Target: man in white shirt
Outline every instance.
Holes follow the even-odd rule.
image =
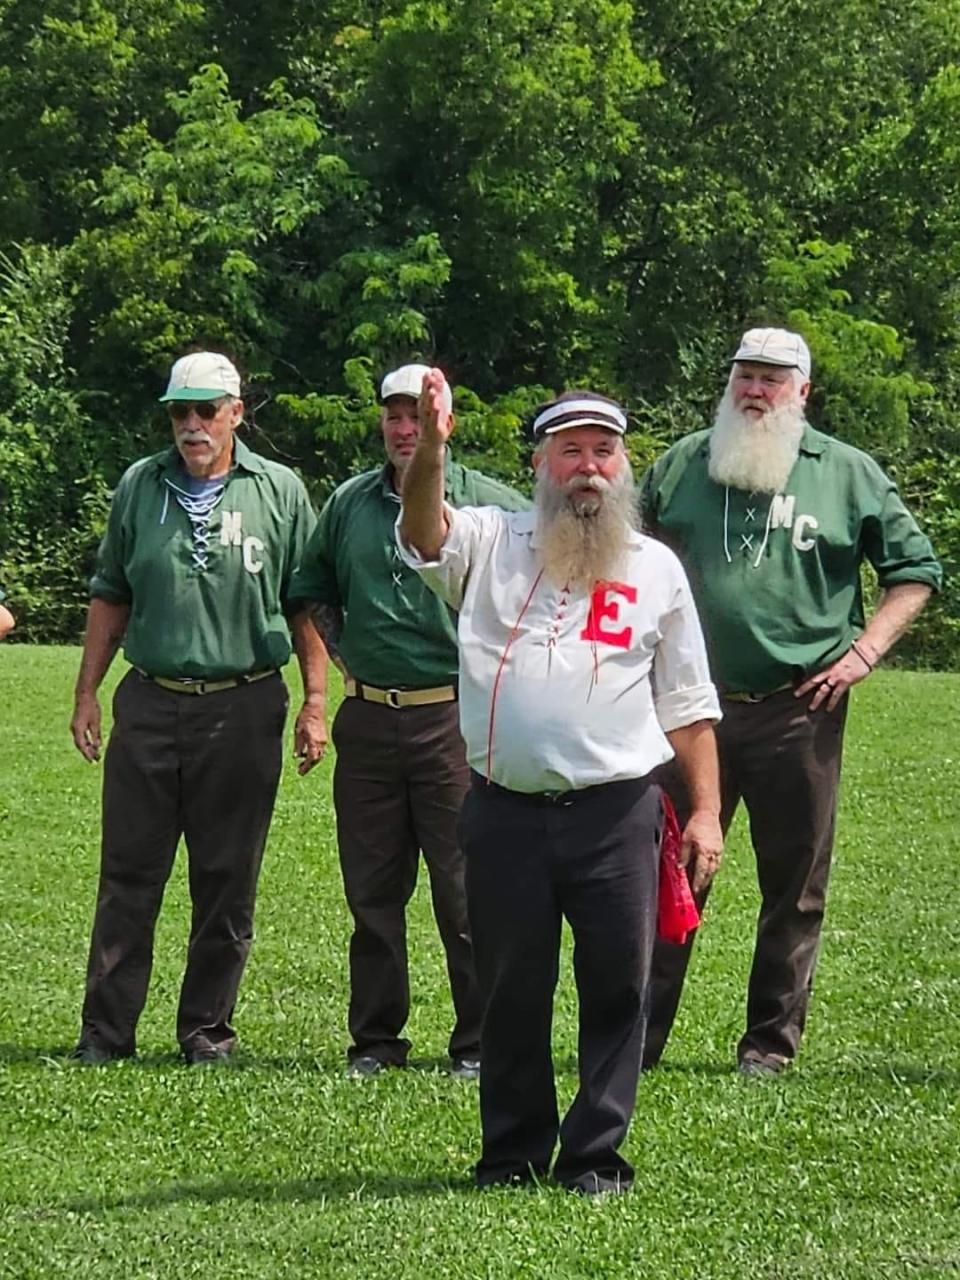
[[[478,1186],[524,1182],[547,1175],[559,1135],[554,1180],[586,1195],[627,1190],[634,1172],[619,1152],[633,1111],[648,1002],[647,988],[656,921],[657,862],[662,824],[661,792],[648,775],[674,754],[695,797],[680,860],[694,860],[694,885],[704,885],[717,868],[722,845],[714,723],[720,714],[685,573],[672,551],[636,532],[633,482],[622,438],[627,419],[619,405],[593,392],[567,392],[535,416],[537,491],[534,512],[448,507],[443,500],[443,453],[452,425],[443,402],[443,375],[431,369],[420,401],[421,437],[406,474],[397,540],[406,559],[459,615],[461,726],[474,779],[460,818],[469,912],[484,1006],[480,1095],[484,1150],[475,1172]],[[562,917],[573,929],[579,1009],[579,1093],[560,1126],[549,1043]]]

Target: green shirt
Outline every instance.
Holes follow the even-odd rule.
[[[847,650],[865,624],[859,570],[864,558],[875,567],[882,588],[905,582],[923,582],[938,590],[942,574],[930,543],[904,505],[893,482],[869,456],[806,425],[798,456],[783,494],[751,494],[716,483],[708,475],[708,431],[698,432],[679,441],[646,473],[641,484],[645,526],[675,549],[687,570],[708,643],[713,676],[725,690],[764,693],[832,663]]]
[[[390,466],[361,474],[340,486],[327,501],[290,589],[291,597],[338,607],[343,610],[344,624],[339,646],[346,669],[359,681],[381,688],[430,688],[454,683],[458,669],[456,616],[402,560],[396,545],[395,526],[401,505],[393,486]],[[445,497],[452,507],[495,505],[511,511],[527,509],[529,502],[509,487],[452,461],[448,454],[445,470]]]
[[[291,639],[285,616],[291,576],[316,522],[304,485],[289,468],[258,456],[235,437],[233,467],[225,478],[226,488],[209,520],[206,568],[198,567],[191,522],[166,483],[167,478],[182,488],[187,478],[175,447],[135,463],[123,475],[117,487],[91,585],[91,596],[131,606],[123,651],[130,662],[153,676],[223,678],[281,666],[291,657]]]

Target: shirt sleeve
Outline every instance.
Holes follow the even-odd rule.
[[[108,518],[107,528],[98,550],[94,571],[90,581],[90,594],[92,598],[102,599],[111,604],[130,604],[134,595],[127,577],[125,566],[129,543],[126,516],[130,506],[131,473],[127,472],[121,479],[114,494]]]
[[[711,680],[702,629],[686,577],[679,563],[675,561],[676,586],[670,608],[663,619],[661,636],[655,653],[651,678],[656,716],[665,733],[702,720],[719,721],[721,716],[716,690]]]
[[[425,561],[416,550],[405,543],[400,534],[401,513],[396,524],[396,540],[402,558],[444,602],[455,609],[460,610],[471,567],[486,537],[491,533],[497,509],[465,507],[457,509],[445,504],[444,509],[449,522],[449,529],[438,558],[434,561]]]
[[[504,483],[492,479],[478,472],[470,473],[474,481],[474,492],[470,506],[495,506],[510,512],[517,512],[529,510],[532,504],[528,498]]]
[[[931,543],[904,504],[895,483],[874,463],[872,479],[879,493],[879,503],[871,504],[873,511],[863,520],[862,531],[863,553],[876,570],[881,588],[907,582],[923,582],[939,592],[942,581],[942,570]]]
[[[336,508],[336,494],[328,499],[304,544],[287,590],[288,610],[295,613],[307,601],[342,607],[343,603],[336,568],[335,550],[337,515]]]
[[[656,490],[654,474],[654,467],[650,466],[645,472],[638,483],[638,502],[641,520],[641,527],[648,532],[655,531],[657,524]]]
[[[302,600],[296,601],[291,593],[291,587],[298,567],[304,559],[312,536],[317,526],[317,518],[303,483],[298,479],[295,484],[290,520],[288,549],[283,578],[280,585],[280,598],[283,609],[288,615],[298,612],[302,605]]]

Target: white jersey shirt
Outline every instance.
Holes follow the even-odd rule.
[[[459,615],[460,724],[471,768],[499,785],[520,792],[562,791],[644,776],[674,754],[664,733],[701,720],[720,720],[718,700],[709,673],[703,637],[686,577],[678,558],[665,546],[633,530],[621,568],[622,579],[598,584],[590,594],[556,586],[543,575],[538,561],[534,512],[508,513],[496,508],[447,508],[450,529],[437,561],[425,562],[397,536],[402,557]]]

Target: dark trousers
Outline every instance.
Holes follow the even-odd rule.
[[[464,804],[460,830],[467,863],[468,902],[484,1008],[480,1096],[483,1148],[476,1174],[480,1186],[547,1172],[559,1134],[560,1148],[553,1176],[566,1184],[588,1175],[629,1183],[633,1170],[619,1153],[634,1107],[647,1008],[648,977],[656,924],[657,866],[662,810],[660,789],[644,780],[613,783],[580,792],[570,803],[553,803],[492,787],[477,779]],[[559,1125],[551,1050],[551,1022],[563,916],[570,922],[574,941],[574,969],[579,1002],[579,1091],[563,1123]]]
[[[334,786],[340,860],[347,902],[355,923],[349,951],[351,990],[348,1023],[353,1042],[348,1057],[371,1056],[393,1065],[404,1065],[411,1043],[400,1035],[408,1018],[410,1002],[405,913],[415,887],[421,851],[429,873],[433,909],[444,948],[456,1019],[449,1043],[451,1057],[479,1056],[480,1007],[466,907],[463,860],[457,837],[457,822],[469,778],[456,703],[395,709],[349,697],[343,700],[333,725],[333,738],[337,752]]]
[[[147,996],[156,921],[181,833],[187,846],[192,923],[177,1017],[177,1039],[185,1048],[199,1036],[229,1050],[236,1036],[230,1022],[252,939],[256,884],[279,779],[287,693],[280,675],[208,695],[187,695],[166,690],[131,670],[118,686],[114,700],[114,724],[104,760],[102,862],[82,1018],[82,1039],[122,1056],[134,1052],[136,1027]]]
[[[722,826],[726,833],[741,797],[747,807],[761,898],[753,961],[748,985],[746,1028],[737,1048],[740,1060],[749,1051],[792,1059],[796,1055],[805,1022],[819,946],[834,836],[847,700],[833,712],[808,712],[810,696],[798,700],[789,689],[754,704],[722,699],[723,720],[717,726],[722,788]],[[654,955],[651,1010],[643,1066],[659,1061],[677,1011],[693,943],[692,936],[683,946],[658,940]],[[690,810],[677,770],[662,778],[683,823]]]

